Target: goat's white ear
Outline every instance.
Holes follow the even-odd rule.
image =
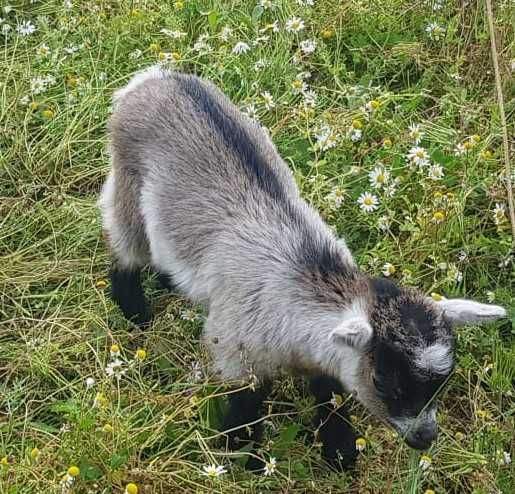
[[[352,347],[358,349],[363,349],[373,336],[373,330],[367,319],[362,317],[357,316],[355,317],[351,317],[345,318],[341,324],[330,333],[330,339],[336,343]]]
[[[506,311],[503,307],[495,305],[481,303],[465,299],[443,299],[439,302],[435,302],[431,299],[436,305],[442,309],[445,316],[453,325],[467,324],[472,323],[480,323],[492,321],[502,318],[506,316]]]

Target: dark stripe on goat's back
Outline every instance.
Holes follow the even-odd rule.
[[[280,179],[257,148],[255,141],[240,124],[232,116],[228,115],[216,100],[202,81],[194,76],[177,74],[175,79],[180,88],[191,100],[195,106],[209,121],[210,128],[221,135],[227,147],[239,158],[243,170],[251,180],[256,182],[259,187],[273,198],[288,202],[287,195]]]

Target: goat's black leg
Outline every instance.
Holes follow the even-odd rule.
[[[355,431],[351,425],[349,417],[344,405],[335,408],[330,402],[334,394],[344,396],[344,391],[341,385],[336,379],[324,376],[321,376],[310,380],[310,390],[315,397],[318,405],[318,409],[315,421],[315,426],[318,427],[318,434],[322,444],[322,457],[335,468],[341,469],[350,468],[355,461],[357,456],[356,446],[355,444],[356,436]]]
[[[150,322],[151,316],[144,294],[143,288],[141,282],[141,272],[139,268],[131,269],[123,268],[113,265],[110,273],[111,287],[111,298],[118,304],[126,318],[142,327],[146,326]]]
[[[263,426],[259,420],[262,415],[262,409],[263,403],[271,390],[271,384],[267,382],[263,384],[254,391],[247,389],[232,393],[228,396],[229,400],[229,408],[224,419],[223,428],[227,437],[227,445],[229,449],[236,450],[241,448],[251,442],[255,445],[259,442],[262,436]],[[253,457],[250,457],[245,467],[250,470],[257,470],[263,468],[265,464]]]

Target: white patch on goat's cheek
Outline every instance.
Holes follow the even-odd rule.
[[[438,374],[446,374],[451,371],[453,364],[453,356],[451,348],[447,345],[440,343],[437,343],[421,349],[415,359],[415,365],[421,369],[427,371]]]

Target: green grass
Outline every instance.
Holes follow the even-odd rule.
[[[0,38],[3,47],[0,69],[0,291],[0,459],[0,493],[61,493],[61,479],[71,464],[81,468],[72,490],[78,493],[122,493],[128,481],[138,483],[140,493],[219,492],[298,492],[421,493],[425,491],[484,494],[515,491],[515,467],[498,463],[498,451],[514,452],[515,335],[509,323],[458,329],[458,368],[440,401],[441,436],[430,452],[432,467],[424,473],[418,466],[420,457],[358,405],[352,404],[353,421],[368,444],[352,474],[336,474],[321,462],[310,422],[315,408],[302,382],[285,377],[278,381],[269,402],[263,456],[276,456],[278,468],[274,476],[250,475],[242,468],[246,455],[227,453],[216,441],[227,389],[207,373],[208,358],[198,344],[203,319],[197,308],[195,321],[184,320],[189,302],[166,295],[150,278],[147,287],[157,316],[150,330],[141,333],[122,318],[103,285],[110,264],[95,202],[109,166],[106,150],[106,126],[112,92],[123,85],[134,71],[172,56],[178,60],[164,63],[209,77],[243,108],[254,104],[260,121],[268,128],[281,153],[293,169],[303,194],[348,242],[365,271],[379,276],[386,262],[395,266],[394,278],[429,292],[494,300],[506,306],[514,323],[514,263],[507,212],[494,221],[495,203],[507,205],[502,176],[501,137],[483,2],[442,2],[443,8],[434,12],[430,2],[317,0],[312,8],[290,0],[275,0],[273,9],[259,9],[254,1],[73,1],[70,9],[56,1],[14,1],[0,15],[11,30]],[[513,121],[514,105],[509,69],[514,46],[509,1],[498,1],[495,12],[508,121]],[[431,180],[426,171],[406,164],[406,154],[413,144],[407,132],[410,123],[419,123],[424,133],[421,144],[444,171],[443,179]],[[371,187],[367,175],[380,161],[398,183],[392,197]],[[305,81],[317,96],[315,107],[305,107],[291,87],[300,72],[312,73]],[[130,365],[119,382],[105,374],[114,342]],[[361,212],[356,199],[367,190],[379,196],[379,208],[371,213]],[[336,146],[322,152],[315,137],[325,123],[336,137]],[[213,463],[225,466],[228,471],[213,482],[200,474],[204,465]],[[284,31],[285,21],[295,15],[304,19],[305,29],[297,34]],[[432,40],[424,29],[433,21],[446,28],[442,39]],[[480,137],[463,156],[455,156],[454,149],[475,134]],[[29,19],[38,29],[29,36],[18,35],[16,25]],[[315,52],[297,57],[300,41],[316,39]],[[207,33],[210,53],[199,53],[193,46],[200,34]],[[31,79],[53,77],[43,92],[31,91]],[[362,138],[354,143],[345,136],[353,123],[362,129]],[[252,50],[238,56],[231,51],[237,41],[246,41]],[[374,99],[381,104],[367,119],[363,106]],[[266,110],[261,94],[268,90],[276,106]],[[176,40],[159,31],[164,28],[187,33]],[[258,32],[277,19],[281,31]],[[234,29],[227,42],[219,37],[224,25]],[[196,381],[191,368],[198,361],[204,372]],[[138,347],[148,352],[143,362],[133,359]],[[336,186],[344,199],[338,208],[333,200]],[[260,58],[267,63],[258,71],[253,67]],[[95,378],[95,384],[87,390],[86,378]]]

